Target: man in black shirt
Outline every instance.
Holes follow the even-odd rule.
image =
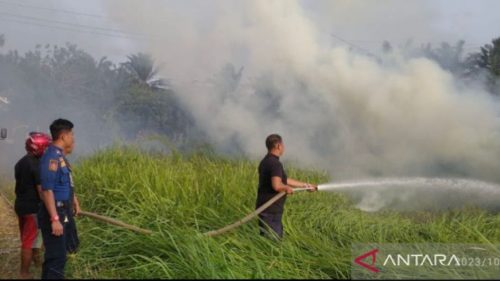
[[[282,164],[278,158],[284,154],[284,144],[280,135],[273,134],[266,137],[266,146],[268,150],[267,154],[260,163],[258,168],[259,176],[259,182],[256,206],[258,208],[280,192],[286,192],[288,195],[293,193],[293,187],[309,187],[313,191],[317,190],[317,186],[306,183],[293,179],[288,178]],[[278,237],[283,238],[282,216],[286,199],[286,195],[277,201],[272,205],[259,214],[259,226],[261,235],[269,235],[271,229]]]
[[[15,168],[15,177],[16,181],[15,192],[16,196],[15,201],[15,210],[18,217],[21,240],[21,262],[20,277],[24,279],[31,278],[29,271],[30,265],[33,260],[38,266],[40,263],[40,249],[42,245],[42,239],[38,228],[37,213],[39,208],[41,188],[40,183],[39,159],[51,141],[49,136],[42,133],[32,132],[26,142],[26,147],[27,154],[16,163]]]

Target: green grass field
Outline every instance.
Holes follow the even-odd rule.
[[[259,236],[256,220],[222,236],[211,238],[203,236],[204,232],[219,228],[233,222],[254,210],[258,177],[257,172],[258,163],[239,158],[231,159],[204,152],[186,154],[172,153],[168,155],[142,151],[132,146],[116,146],[78,161],[74,166],[74,180],[83,210],[106,215],[155,232],[151,235],[142,235],[83,217],[78,219],[78,228],[82,243],[79,253],[70,257],[67,269],[67,277],[72,278],[310,278],[350,278],[351,266],[351,243],[360,242],[393,243],[435,242],[448,243],[500,243],[500,216],[475,209],[457,210],[441,213],[419,212],[401,214],[393,211],[366,213],[359,210],[343,195],[331,192],[298,193],[288,198],[284,217],[285,239],[279,243]],[[288,176],[311,182],[321,183],[330,181],[324,173],[304,171],[287,166]]]

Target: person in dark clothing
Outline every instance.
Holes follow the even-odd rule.
[[[265,157],[261,160],[258,170],[259,176],[259,183],[257,197],[256,208],[260,207],[281,191],[289,194],[293,194],[293,187],[306,187],[313,191],[317,190],[317,185],[302,182],[294,179],[288,178],[282,164],[279,159],[284,153],[284,143],[281,137],[275,133],[266,137],[266,145],[268,152]],[[259,224],[260,234],[266,236],[271,236],[276,235],[281,239],[283,235],[282,217],[286,200],[286,195],[259,214]]]
[[[42,155],[50,143],[50,137],[44,133],[36,132],[31,132],[25,143],[25,148],[28,153],[15,164],[15,177],[16,181],[15,188],[15,201],[14,208],[18,217],[21,242],[21,258],[20,277],[23,279],[28,279],[32,277],[29,271],[32,260],[36,265],[40,265],[40,251],[42,244],[42,238],[38,227],[37,214],[41,200],[40,196],[41,192],[39,166],[39,159]]]
[[[58,119],[51,124],[50,129],[53,138],[53,142],[47,149],[40,161],[40,169],[41,185],[44,205],[39,209],[38,216],[45,249],[45,257],[42,269],[42,279],[64,279],[64,270],[66,262],[67,253],[75,250],[78,245],[78,239],[73,216],[78,214],[80,210],[79,204],[76,196],[73,191],[73,182],[71,174],[71,168],[65,156],[73,151],[74,144],[73,125],[70,121],[63,119]]]

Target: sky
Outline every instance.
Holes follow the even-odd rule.
[[[385,0],[371,1],[367,0],[341,1],[335,0],[319,1],[303,0],[299,3],[305,13],[322,33],[321,42],[333,46],[348,46],[362,51],[374,53],[379,52],[382,41],[387,40],[395,46],[403,45],[410,40],[417,46],[429,42],[437,46],[441,41],[455,42],[461,39],[466,41],[465,48],[467,52],[474,51],[480,46],[490,42],[492,38],[500,35],[496,28],[500,25],[498,14],[500,7],[500,1],[490,0],[425,0],[417,1],[411,0],[403,1]],[[127,55],[135,52],[147,50],[148,37],[131,31],[116,21],[116,17],[111,16],[113,5],[122,5],[119,0],[88,0],[84,1],[68,0],[48,0],[44,1],[30,0],[0,0],[0,34],[4,34],[6,38],[5,50],[17,49],[22,52],[33,49],[36,44],[55,44],[62,45],[68,42],[74,43],[97,57],[106,56],[115,61],[123,61]],[[171,7],[176,11],[189,10],[198,10],[189,14],[197,17],[200,25],[211,21],[211,17],[217,16],[211,9],[211,3],[222,1],[175,1],[143,0],[141,5]],[[162,18],[153,18],[158,24],[162,24]]]

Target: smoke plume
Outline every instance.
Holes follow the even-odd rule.
[[[132,1],[120,1],[121,5],[110,5],[109,12],[128,29],[150,35],[152,39],[147,42],[149,51],[164,64],[162,75],[171,79],[183,103],[192,111],[198,123],[222,150],[236,147],[256,159],[265,154],[264,139],[269,133],[280,133],[284,138],[287,150],[285,158],[307,166],[315,166],[329,171],[333,179],[387,176],[458,176],[500,181],[499,137],[498,102],[480,88],[473,85],[463,86],[434,62],[424,58],[407,59],[396,55],[378,58],[325,44],[323,30],[307,16],[306,10],[296,1],[228,1],[176,3],[146,5]]]

